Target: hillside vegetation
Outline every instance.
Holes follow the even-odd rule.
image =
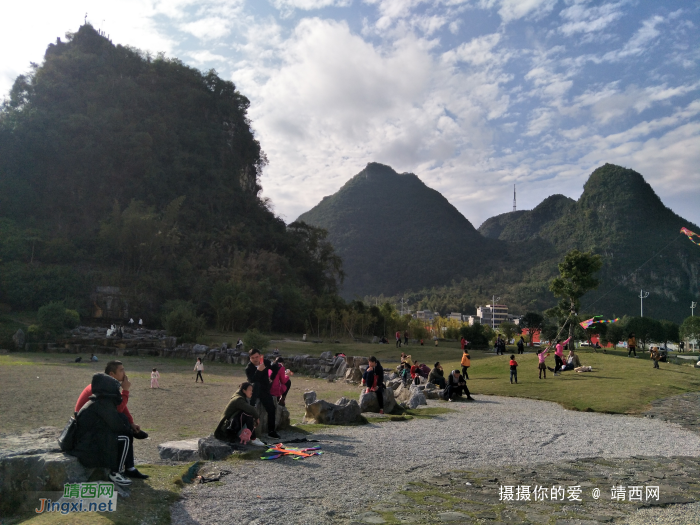
[[[285,330],[303,330],[310,311],[324,301],[336,301],[336,283],[341,275],[340,263],[321,230],[302,224],[287,225],[270,211],[268,202],[260,198],[259,174],[267,161],[246,117],[249,100],[213,70],[203,73],[176,60],[151,55],[113,43],[86,24],[76,33],[48,46],[42,65],[33,65],[31,73],[18,77],[0,112],[0,303],[15,310],[33,310],[55,299],[86,314],[91,312],[90,292],[97,286],[118,286],[129,299],[132,314],[157,324],[163,303],[174,300],[190,301],[195,309],[220,325]]]

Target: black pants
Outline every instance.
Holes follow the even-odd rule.
[[[117,457],[118,464],[110,466],[113,472],[124,472],[125,468],[128,468],[127,461],[131,450],[132,465],[133,467],[133,453],[132,440],[131,436],[119,435],[117,438],[118,453]]]
[[[449,385],[446,387],[444,395],[446,399],[455,399],[463,394],[470,398],[470,393],[466,385]]]
[[[462,366],[462,374],[465,379],[469,379],[468,376],[468,368],[470,368],[466,366]]]
[[[408,345],[408,337],[404,337],[404,345]]]
[[[634,346],[630,346],[628,352],[628,356],[632,355],[631,354],[631,353],[635,353],[634,354],[636,358],[636,347]]]
[[[290,379],[283,385],[287,386],[285,391],[279,399],[279,404],[285,407],[286,397],[289,392],[291,388],[291,381]]]
[[[200,379],[202,380],[202,384],[204,382],[203,379],[201,372],[202,371],[197,371],[196,380],[195,382],[197,382],[199,378]]]
[[[446,382],[444,378],[440,377],[434,377],[431,382],[437,386],[441,389],[444,389],[446,386]]]
[[[510,380],[511,384],[512,384],[514,380],[517,385],[517,370],[511,370],[510,373]]]
[[[384,388],[382,387],[377,387],[376,393],[378,405],[380,410],[384,410],[384,399],[383,401]]]
[[[129,441],[128,445],[128,449],[127,454],[125,460],[125,466],[128,470],[134,467],[134,458],[133,439],[133,435],[129,433],[128,438]],[[119,413],[119,417],[125,422],[125,424],[131,426],[127,416],[123,413]]]
[[[519,345],[518,350],[518,354],[523,354],[524,352],[524,347],[520,347]]]
[[[559,372],[563,364],[563,362],[562,358],[555,354],[555,368],[554,372],[557,373]]]
[[[272,395],[268,392],[260,395],[259,396],[260,401],[268,416],[268,433],[275,431],[276,415],[276,407]],[[254,407],[257,400],[251,400],[251,403]]]
[[[401,341],[402,340],[398,339],[396,341],[396,347],[398,347],[396,348],[401,347]]]

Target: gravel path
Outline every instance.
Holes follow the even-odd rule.
[[[480,396],[475,403],[456,403],[448,405],[457,412],[427,419],[338,428],[313,437],[322,440],[324,455],[304,460],[251,461],[235,467],[219,486],[194,485],[183,491],[183,500],[173,506],[173,523],[179,525],[220,523],[263,524],[296,523],[303,524],[348,523],[366,510],[368,503],[388,498],[408,482],[451,470],[502,465],[525,465],[587,457],[625,457],[650,455],[650,443],[664,443],[664,448],[652,451],[657,456],[700,456],[700,435],[659,420],[612,415],[568,411],[553,403],[523,399]],[[667,509],[648,511],[654,513],[674,511]]]

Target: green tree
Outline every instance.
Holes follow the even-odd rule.
[[[687,341],[695,341],[696,343],[700,342],[700,316],[691,316],[686,318],[683,322],[680,327],[679,334],[681,339]]]
[[[575,326],[578,320],[577,313],[580,308],[580,299],[587,292],[596,288],[599,284],[599,280],[593,276],[602,268],[602,262],[600,256],[587,252],[581,252],[577,250],[573,250],[566,254],[565,258],[558,266],[560,276],[552,280],[550,289],[560,300],[556,307],[550,309],[545,313],[549,317],[556,317],[562,323],[569,321],[569,337],[573,339]],[[569,347],[573,348],[573,340]]]
[[[541,330],[544,322],[544,317],[538,313],[534,312],[527,312],[521,320],[521,326],[526,329],[528,337],[529,335],[530,346],[534,345],[533,344],[534,337],[537,331]]]
[[[66,308],[61,302],[52,302],[39,308],[37,318],[40,326],[44,331],[49,332],[55,335],[61,334],[66,329]]]
[[[502,323],[499,327],[499,331],[503,334],[508,344],[517,332],[517,326],[513,323],[507,321]]]
[[[625,331],[623,326],[618,322],[607,325],[607,328],[603,337],[603,342],[605,346],[609,343],[612,343],[614,348],[616,348],[617,344],[625,339]]]
[[[177,338],[179,342],[196,342],[205,332],[206,323],[204,318],[197,315],[194,305],[185,301],[173,301],[166,305],[166,311],[164,315],[164,325],[168,334]]]
[[[660,322],[649,317],[630,317],[626,323],[625,328],[628,333],[634,333],[636,338],[642,345],[642,351],[646,351],[646,345],[650,342],[659,342],[663,341],[665,337],[665,333],[663,325]]]
[[[245,348],[250,350],[254,348],[260,350],[261,352],[265,350],[269,344],[270,339],[264,335],[258,330],[254,328],[255,329],[248,330],[243,337],[243,341],[245,345]]]

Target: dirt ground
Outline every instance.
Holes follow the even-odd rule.
[[[128,406],[136,422],[150,435],[149,439],[135,442],[136,463],[153,463],[158,461],[157,444],[167,441],[206,436],[213,432],[230,397],[245,378],[242,366],[206,362],[203,374],[205,384],[195,384],[194,361],[153,357],[122,357],[122,361],[132,384]],[[63,427],[71,416],[78,396],[96,372],[103,372],[107,361],[103,355],[98,363],[74,363],[74,356],[65,354],[14,353],[0,356],[0,427],[3,432],[19,432],[43,426]],[[358,398],[359,387],[296,375],[292,380],[292,388],[286,399],[293,423],[298,423],[304,415],[303,392],[314,389],[320,398],[334,402],[342,396]],[[150,389],[150,373],[155,366],[160,373],[160,389]]]

